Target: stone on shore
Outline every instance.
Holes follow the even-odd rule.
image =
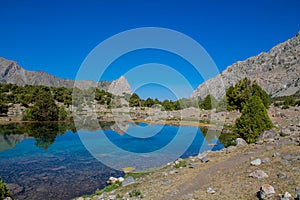
[[[122,183],[122,185],[123,187],[129,185],[136,183],[135,182],[134,178],[132,176],[128,176],[127,179],[126,177]]]
[[[251,165],[257,166],[261,165],[261,159],[257,158],[259,159],[256,159],[252,161],[251,160]]]
[[[256,170],[248,175],[253,178],[263,179],[261,178],[267,178],[268,176],[264,171],[260,170]]]
[[[243,146],[247,145],[247,143],[244,139],[240,138],[237,138],[236,141],[236,146]]]
[[[260,189],[259,195],[261,196],[258,196],[262,199],[266,199],[274,195],[275,195],[275,191],[273,187],[272,186],[268,184],[264,184]]]

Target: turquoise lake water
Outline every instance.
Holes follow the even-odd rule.
[[[134,167],[137,171],[160,166],[173,161],[180,157],[184,158],[190,156],[194,156],[205,150],[218,150],[223,148],[223,145],[218,142],[217,138],[211,136],[210,141],[205,140],[202,133],[198,128],[185,126],[180,127],[168,125],[149,125],[142,123],[131,123],[126,126],[126,130],[122,132],[115,130],[115,128],[108,126],[103,130],[75,130],[67,126],[55,123],[32,123],[30,124],[13,124],[0,126],[0,175],[6,183],[17,184],[19,188],[14,191],[14,198],[19,199],[70,199],[81,195],[93,193],[98,188],[100,189],[104,187],[107,179],[111,176],[119,177],[124,175],[121,169],[124,167]]]

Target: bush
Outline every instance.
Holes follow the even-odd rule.
[[[249,143],[251,143],[255,142],[263,131],[271,129],[273,125],[268,115],[265,107],[263,104],[262,100],[257,96],[252,96],[244,105],[242,110],[242,114],[240,118],[237,119],[234,128],[234,132],[241,136],[244,139]]]
[[[0,199],[3,199],[7,197],[10,197],[10,193],[7,189],[5,184],[1,179],[0,177]]]

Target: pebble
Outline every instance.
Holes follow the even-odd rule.
[[[288,192],[284,192],[286,193],[282,196],[284,199],[290,200],[288,199],[292,198],[292,195]]]
[[[247,145],[247,143],[244,139],[240,138],[237,138],[235,142],[236,142],[236,146],[243,146]]]
[[[195,163],[190,163],[189,166],[189,168],[196,168],[197,166],[197,164]]]
[[[210,194],[214,194],[215,192],[215,190],[213,188],[209,187],[206,192]]]
[[[274,152],[273,157],[281,156],[280,155],[280,153],[278,152]]]
[[[179,173],[178,172],[178,170],[172,170],[168,173],[171,174]]]
[[[169,174],[166,172],[162,172],[162,176],[167,176]]]
[[[262,158],[261,162],[264,163],[264,164],[269,162],[270,160],[271,159],[267,157],[263,159]]]
[[[287,178],[287,175],[281,171],[280,171],[277,173],[277,177],[281,179]]]
[[[265,199],[270,197],[274,195],[275,193],[275,192],[274,188],[270,185],[268,184],[264,184],[260,189],[260,197],[261,199]]]
[[[209,159],[205,156],[198,159],[203,163],[205,163],[209,161]]]
[[[257,158],[259,159],[256,159],[252,161],[251,160],[251,165],[257,166],[261,165],[261,159]]]

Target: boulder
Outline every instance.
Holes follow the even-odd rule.
[[[264,171],[260,170],[256,170],[248,175],[253,178],[263,179],[261,178],[267,178],[268,176]]]
[[[260,189],[260,190],[259,194],[261,199],[266,199],[274,195],[275,195],[275,191],[273,187],[272,186],[268,184],[264,184]]]

